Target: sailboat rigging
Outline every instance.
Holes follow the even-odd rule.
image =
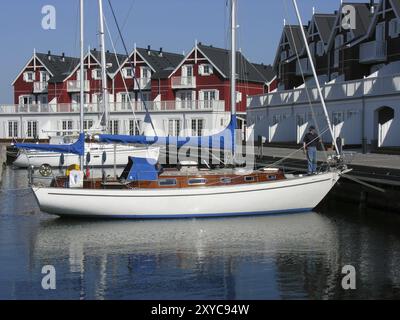
[[[123,173],[118,179],[109,180],[99,179],[89,179],[79,180],[80,172],[71,172],[70,176],[63,176],[54,178],[50,187],[31,186],[42,211],[60,216],[100,218],[136,218],[143,219],[234,216],[259,215],[309,211],[316,207],[335,185],[342,175],[349,171],[341,162],[328,166],[326,170],[315,175],[286,175],[281,169],[268,167],[249,171],[238,168],[226,168],[201,170],[193,166],[182,166],[170,169],[164,168],[154,161],[131,157]],[[237,0],[230,0],[231,18],[231,54],[230,58],[231,70],[231,105],[230,148],[235,154],[236,104],[236,28]],[[209,142],[213,140],[211,136],[204,139]],[[111,136],[108,139],[125,139]],[[106,140],[106,135],[99,138]],[[197,143],[202,142],[199,136]]]

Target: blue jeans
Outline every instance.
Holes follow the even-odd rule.
[[[309,147],[307,148],[308,162],[308,174],[315,173],[317,169],[317,148],[315,147]]]

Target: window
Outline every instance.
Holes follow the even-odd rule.
[[[45,71],[41,71],[40,74],[40,82],[45,83],[47,83],[49,79],[49,75],[48,72]]]
[[[134,93],[121,93],[120,96],[121,106],[121,110],[125,110],[130,109],[130,102],[134,102],[135,98],[134,97]]]
[[[139,120],[135,120],[131,119],[133,120],[129,120],[129,135],[140,135],[141,131],[142,123],[143,122]]]
[[[332,113],[333,123],[334,125],[338,125],[344,121],[344,113],[342,112],[334,112]]]
[[[199,66],[199,74],[205,76],[207,76],[213,74],[213,69],[212,65],[208,64],[203,64]]]
[[[191,122],[192,136],[202,136],[204,128],[204,120],[202,119],[192,119]]]
[[[203,102],[204,108],[207,109],[211,109],[213,106],[213,101],[217,100],[218,91],[216,90],[204,90],[199,93],[200,96],[199,97]]]
[[[128,67],[123,69],[123,74],[124,78],[129,79],[133,78],[134,77],[134,73],[132,68]]]
[[[102,73],[101,69],[94,69],[96,70],[92,70],[92,78],[96,80],[100,80],[102,77]]]
[[[232,179],[228,177],[222,177],[224,178],[220,178],[220,182],[224,184],[228,184],[232,183]]]
[[[170,119],[168,122],[168,135],[171,136],[180,136],[181,128],[181,120],[175,119]]]
[[[11,138],[17,138],[18,136],[18,122],[16,121],[9,121],[8,124],[8,137]]]
[[[280,57],[281,61],[283,61],[287,59],[287,51],[286,50],[281,52],[281,56]]]
[[[159,182],[159,186],[176,186],[177,184],[177,180],[175,179],[160,179]]]
[[[392,38],[397,38],[399,36],[400,32],[400,23],[399,19],[391,19],[389,23],[389,36]]]
[[[141,67],[140,70],[141,74],[141,78],[150,79],[151,77],[151,69],[148,67]]]
[[[347,111],[347,119],[350,119],[354,117],[358,114],[358,112],[354,110],[351,110]]]
[[[323,56],[324,54],[324,42],[322,41],[318,41],[317,45],[317,49],[316,49],[318,57],[319,56]]]
[[[37,121],[28,121],[27,124],[27,137],[30,138],[36,138],[38,136],[37,127]]]
[[[346,34],[346,42],[349,42],[354,39],[354,36],[352,31],[348,31]]]
[[[31,82],[35,81],[35,73],[31,71],[27,71],[29,72],[25,72],[24,75],[24,81],[27,82]]]
[[[256,179],[252,176],[248,176],[244,178],[245,182],[254,182],[255,180]]]
[[[72,135],[72,131],[67,131],[73,129],[73,121],[71,120],[63,120],[62,123],[62,127],[61,125],[62,131],[62,135]]]
[[[297,125],[300,126],[301,126],[306,123],[305,119],[305,115],[301,114],[297,114],[296,119]]]
[[[273,115],[272,120],[272,125],[275,125],[279,123],[280,121],[280,115]]]
[[[118,135],[119,133],[119,120],[110,120],[109,123],[109,131],[114,135]]]
[[[29,105],[33,104],[33,98],[35,97],[31,96],[21,96],[19,97],[20,105]]]
[[[188,185],[205,185],[207,183],[207,179],[203,178],[192,178],[194,179],[189,179],[188,181]]]
[[[84,120],[84,130],[88,130],[92,128],[93,126],[93,120]]]

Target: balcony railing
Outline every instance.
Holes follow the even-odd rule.
[[[67,91],[70,92],[79,92],[80,90],[80,88],[81,82],[76,80],[70,80],[68,81],[67,82]],[[89,90],[90,92],[90,82],[87,80],[85,80],[84,83],[84,91],[88,92]]]
[[[46,82],[40,82],[36,81],[38,82],[34,82],[33,87],[33,92],[36,93],[44,93],[48,91],[48,83]]]
[[[172,77],[172,88],[175,89],[195,88],[196,88],[196,77],[192,76],[190,77]]]
[[[370,63],[377,62],[386,61],[387,57],[387,42],[385,41],[373,41],[361,44],[360,49],[360,54],[359,59],[360,63]]]
[[[151,78],[137,78],[137,82],[135,79],[134,81],[134,89],[137,90],[147,90],[151,89]]]
[[[132,109],[136,112],[143,112],[146,110],[145,105],[150,112],[163,112],[206,111],[225,111],[225,102],[220,100],[204,101],[195,100],[197,101],[187,101],[183,102],[173,101],[149,101],[147,102],[133,101],[132,105],[128,103],[109,103],[109,110],[112,114],[114,112],[125,113],[132,113]],[[38,104],[4,105],[0,106],[0,114],[12,114],[19,113],[23,114],[68,113],[80,113],[80,105],[75,103],[62,104]],[[103,108],[101,104],[93,103],[83,105],[85,108],[84,113],[98,113],[102,112]]]
[[[393,94],[400,94],[400,74],[395,75],[376,77],[350,81],[346,81],[322,85],[322,92],[326,101],[345,100],[359,98],[366,96],[381,96]],[[278,91],[262,95],[249,97],[247,101],[248,108],[253,108],[271,106],[305,104],[309,103],[308,97],[310,97],[311,101],[318,103],[320,100],[317,89],[314,85],[313,87],[295,89],[293,90]]]

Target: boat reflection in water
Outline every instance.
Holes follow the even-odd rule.
[[[202,220],[140,221],[118,221],[78,222],[58,219],[42,222],[34,246],[35,258],[38,265],[52,264],[56,267],[60,294],[70,298],[83,298],[109,299],[120,298],[147,299],[226,299],[331,298],[347,295],[341,288],[341,267],[353,261],[351,256],[345,258],[340,250],[341,243],[336,226],[329,218],[313,213],[282,216]]]

